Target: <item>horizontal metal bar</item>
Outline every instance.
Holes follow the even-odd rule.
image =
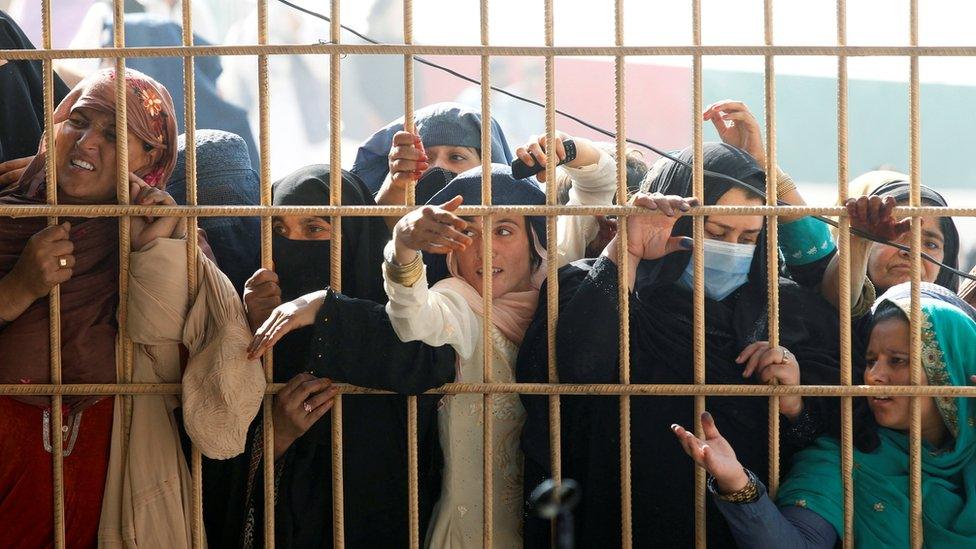
[[[539,46],[492,46],[369,44],[305,44],[255,45],[190,46],[78,49],[0,50],[0,59],[15,60],[52,59],[172,57],[203,56],[303,55],[322,54],[404,55],[531,56],[543,57],[550,55],[562,57],[571,56],[712,56],[844,56],[853,57],[884,56],[957,57],[976,56],[976,46],[939,47],[933,46],[769,46],[760,45],[740,46],[721,45],[707,46],[566,46],[551,47]]]
[[[15,206],[0,206],[0,217],[38,217],[57,216],[80,217],[112,217],[131,216],[218,217],[306,215],[359,217],[378,216],[401,216],[421,206],[174,206],[72,205],[19,205]],[[556,216],[561,215],[628,215],[651,214],[656,213],[640,207],[607,205],[599,206],[540,206],[461,206],[456,213],[462,216],[479,216],[493,214]],[[699,206],[683,214],[693,216],[724,215],[782,215],[787,216],[820,215],[840,217],[848,215],[845,208],[836,206]],[[976,207],[944,207],[924,206],[920,207],[898,206],[892,213],[897,217],[924,216],[943,216],[976,217]]]
[[[424,394],[545,394],[611,396],[617,395],[658,396],[738,396],[761,397],[791,395],[820,396],[944,396],[976,398],[976,386],[866,386],[801,385],[797,386],[661,384],[551,384],[529,383],[450,383],[428,391]],[[88,384],[84,385],[20,384],[0,384],[0,395],[46,395],[95,396],[152,394],[150,395],[180,394],[181,384]],[[394,394],[389,392],[343,384],[335,384],[340,392],[346,394]],[[267,385],[266,394],[276,394],[285,384],[276,383]]]

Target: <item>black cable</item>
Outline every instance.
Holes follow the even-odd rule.
[[[568,113],[555,108],[556,113],[600,134],[616,140],[617,134]],[[463,80],[480,86],[482,83],[478,80],[418,56],[413,56],[415,61],[439,70]],[[645,148],[663,157],[693,170],[692,164],[676,157],[649,144],[626,137],[625,142]],[[766,193],[736,178],[720,173],[704,169],[703,174],[710,177],[725,180],[751,191],[766,199]],[[859,237],[911,253],[910,247],[880,238],[858,229],[851,228],[850,233]],[[919,252],[922,258],[961,277],[976,281],[976,275],[949,266],[936,260],[925,252]],[[547,107],[543,103],[494,86],[488,86],[492,90],[523,102],[542,108]],[[331,23],[331,18],[293,3],[287,0],[277,0],[281,3],[293,9]],[[371,44],[380,45],[381,43],[345,25],[339,24],[342,29]],[[810,216],[833,227],[839,227],[838,223],[826,217],[818,215]],[[781,200],[777,200],[777,204],[787,206],[791,205]]]

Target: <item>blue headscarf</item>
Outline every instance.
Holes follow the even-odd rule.
[[[481,116],[479,112],[463,105],[447,102],[431,104],[414,112],[414,119],[417,131],[425,147],[442,146],[442,145],[471,147],[480,150],[481,146]],[[360,177],[374,194],[379,190],[389,172],[388,157],[394,135],[404,129],[404,118],[401,117],[375,133],[360,145],[354,164],[350,171]],[[513,157],[505,136],[497,122],[491,119],[491,162],[499,164],[511,164]]]
[[[515,179],[511,174],[511,167],[506,164],[493,164],[491,173],[492,189],[492,206],[511,205],[545,205],[546,196],[533,181],[528,179]],[[456,196],[463,196],[463,205],[482,205],[482,167],[476,167],[459,175],[426,203],[430,205],[438,205],[449,201]],[[427,265],[427,277],[432,285],[449,275],[444,256],[439,254],[424,254],[424,260]],[[546,229],[544,216],[526,216],[526,224],[544,250],[546,245]]]
[[[247,145],[240,136],[220,130],[199,129],[195,132],[198,205],[256,205],[260,203],[258,174],[252,168]],[[199,225],[207,234],[207,238],[220,268],[229,278],[239,293],[243,292],[244,283],[259,266],[260,252],[260,218],[247,216],[229,217],[200,217]],[[177,140],[177,159],[174,171],[167,184],[167,190],[178,204],[186,204],[186,173],[185,166],[186,134],[181,134]]]

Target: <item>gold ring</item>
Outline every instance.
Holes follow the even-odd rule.
[[[68,262],[66,258],[62,257],[60,258],[59,259],[59,266],[62,268],[66,268],[68,264]]]

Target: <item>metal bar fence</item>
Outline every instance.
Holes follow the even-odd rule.
[[[58,206],[56,193],[49,191],[46,206],[0,206],[0,217],[47,217],[49,225],[57,224],[59,216],[120,217],[119,331],[118,384],[61,384],[60,297],[58,286],[50,292],[50,346],[51,384],[0,385],[0,395],[51,395],[53,421],[54,547],[65,547],[62,428],[62,398],[67,395],[113,395],[120,399],[127,442],[133,396],[180,394],[180,384],[132,383],[132,351],[125,330],[131,216],[162,214],[187,218],[188,286],[191,298],[196,294],[197,218],[212,216],[261,216],[261,265],[272,268],[271,215],[320,215],[333,217],[332,287],[341,290],[341,217],[401,215],[415,208],[413,188],[409,188],[404,206],[342,206],[341,171],[331,171],[331,206],[273,207],[271,197],[269,55],[330,55],[330,161],[340,166],[341,127],[340,62],[344,54],[403,54],[405,128],[414,132],[414,55],[424,54],[481,56],[483,205],[462,207],[457,214],[482,217],[483,272],[492,272],[492,216],[501,214],[546,215],[548,244],[548,383],[508,383],[494,382],[491,326],[492,277],[484,277],[484,358],[482,383],[449,383],[425,394],[482,394],[484,460],[483,545],[492,546],[492,396],[500,394],[533,394],[549,396],[551,471],[557,484],[561,476],[560,395],[616,395],[620,400],[621,531],[625,548],[632,544],[630,396],[694,396],[696,413],[704,412],[706,396],[730,395],[769,398],[769,493],[775,493],[779,479],[778,397],[789,395],[842,397],[842,465],[846,546],[853,546],[853,489],[852,398],[877,394],[912,396],[910,436],[910,529],[913,548],[922,546],[920,397],[944,396],[976,397],[976,388],[921,385],[921,216],[976,216],[976,208],[939,208],[920,205],[919,58],[930,56],[976,56],[976,47],[923,47],[918,45],[918,0],[910,0],[910,46],[847,46],[846,0],[837,0],[837,46],[774,46],[772,0],[764,0],[764,44],[760,46],[702,46],[700,0],[692,0],[692,46],[624,46],[623,0],[614,0],[615,37],[613,47],[557,47],[554,43],[553,0],[544,0],[545,45],[541,47],[490,46],[488,0],[480,0],[480,46],[414,45],[412,0],[403,0],[404,45],[341,44],[340,2],[332,1],[330,43],[313,45],[269,45],[267,0],[258,0],[258,44],[241,46],[194,46],[192,35],[192,0],[183,0],[183,34],[181,47],[125,48],[123,1],[114,2],[112,49],[51,49],[52,1],[42,0],[42,48],[38,50],[0,50],[0,59],[42,59],[45,137],[48,150],[54,150],[53,113],[53,60],[68,58],[114,58],[117,73],[124,74],[126,57],[183,56],[186,137],[187,207],[130,206],[126,139],[117,140],[117,206]],[[765,82],[767,206],[704,206],[692,208],[694,241],[704,239],[703,218],[708,215],[766,215],[770,258],[778,252],[777,217],[784,215],[830,214],[839,218],[841,384],[836,386],[767,386],[705,385],[704,256],[702,246],[694,246],[694,384],[630,384],[627,254],[622,253],[619,261],[620,384],[559,384],[555,332],[558,319],[556,215],[618,215],[620,237],[626,242],[628,215],[647,212],[627,205],[624,89],[626,56],[687,56],[692,56],[693,192],[703,197],[702,143],[702,59],[708,55],[760,55],[765,57]],[[777,206],[775,60],[776,56],[837,56],[838,200],[848,197],[848,58],[860,56],[909,56],[910,205],[895,208],[895,216],[911,216],[911,385],[876,388],[852,385],[850,265],[850,224],[844,208],[833,206]],[[617,205],[579,207],[556,205],[555,154],[547,155],[546,206],[491,206],[490,57],[495,56],[540,56],[545,58],[545,118],[547,143],[555,141],[555,60],[561,56],[613,56],[615,101]],[[255,54],[258,58],[261,206],[197,206],[195,135],[194,57]],[[272,397],[283,385],[273,381],[271,353],[263,358],[268,387],[263,405],[264,545],[274,547],[274,470]],[[390,394],[340,383],[332,414],[333,544],[343,547],[342,394]],[[417,447],[417,396],[408,397],[408,460],[409,546],[419,547]],[[200,451],[194,446],[192,453],[192,543],[197,547],[204,546]],[[770,346],[778,345],[778,274],[773,261],[768,269]],[[705,474],[695,469],[696,547],[705,547]],[[126,79],[116,79],[116,126],[126,127]],[[47,156],[48,189],[57,188],[53,154]],[[703,433],[697,417],[694,432]]]

